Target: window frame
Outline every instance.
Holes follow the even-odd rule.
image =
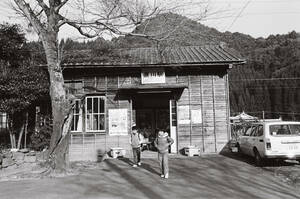
[[[83,113],[82,113],[80,114],[80,109],[82,109],[82,103],[80,99],[76,99],[74,100],[76,104],[77,101],[78,103],[79,109],[78,107],[79,112],[77,113],[75,113],[76,109],[76,106],[73,110],[73,115],[71,127],[71,132],[74,133],[78,133],[83,131],[83,126],[80,128],[82,129],[77,130],[72,130],[73,125],[75,128],[75,119],[74,121],[75,116],[78,116],[79,117],[78,120],[80,119],[80,115],[82,119],[83,119]],[[82,122],[83,125],[83,120]],[[81,111],[83,112],[83,110]],[[78,129],[78,127],[76,128]]]
[[[106,131],[107,126],[106,122],[107,116],[106,109],[107,111],[106,102],[106,96],[102,95],[99,95],[95,96],[86,96],[85,99],[85,132],[88,133],[95,133],[93,132],[100,133],[105,133]],[[103,115],[104,117],[104,125],[103,123],[104,129],[97,130],[93,130],[93,122],[91,123],[92,125],[91,129],[88,129],[88,115],[90,115],[92,119],[94,115]],[[93,100],[94,98],[99,99],[103,99],[104,107],[104,112],[100,112],[100,103],[98,104],[99,112],[97,113],[94,112],[94,102]],[[88,113],[88,107],[87,105],[89,97],[91,100],[92,98],[92,113]],[[98,123],[97,126],[99,125],[100,128],[100,126]],[[98,121],[100,121],[99,119]]]

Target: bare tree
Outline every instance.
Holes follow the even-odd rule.
[[[169,11],[181,6],[181,4],[174,4],[173,8],[169,7],[168,9],[163,8],[156,0],[47,0],[13,0],[16,6],[16,10],[28,20],[30,24],[34,29],[43,45],[45,51],[50,81],[50,91],[53,121],[53,131],[51,139],[48,158],[52,171],[62,172],[66,170],[67,166],[67,158],[69,135],[69,129],[72,118],[72,98],[66,95],[64,88],[64,80],[61,65],[61,52],[59,48],[58,35],[61,26],[68,25],[78,30],[81,35],[91,38],[107,33],[119,35],[124,35],[129,34],[149,38],[154,38],[154,36],[141,33],[129,33],[132,29],[140,24],[144,21],[160,13]]]

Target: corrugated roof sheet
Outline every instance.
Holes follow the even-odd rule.
[[[217,63],[241,63],[245,61],[245,60],[241,58],[238,52],[230,48],[222,46],[216,45],[210,45],[208,46],[194,46],[172,47],[168,47],[161,51],[161,53],[155,48],[145,48],[123,49],[119,49],[115,52],[119,55],[118,59],[114,59],[113,57],[108,61],[102,62],[101,59],[97,59],[97,57],[91,55],[91,53],[84,53],[90,57],[85,56],[83,59],[79,60],[74,59],[66,60],[65,65],[82,65],[80,66],[88,65],[101,66],[108,65],[117,66],[126,65],[124,66],[133,65],[150,65],[163,64],[167,65],[186,64],[194,64]]]

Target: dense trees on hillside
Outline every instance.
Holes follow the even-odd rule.
[[[237,67],[230,71],[230,80],[231,107],[233,112],[240,112],[244,110],[258,116],[262,116],[262,111],[265,111],[267,117],[277,117],[281,116],[286,119],[300,119],[300,66],[300,43],[299,41],[300,35],[294,31],[285,35],[272,35],[265,39],[252,39],[255,45],[245,51],[240,48],[240,52],[246,57],[248,62],[245,66]],[[234,39],[243,40],[243,37]]]

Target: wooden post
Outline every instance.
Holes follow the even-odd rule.
[[[190,128],[190,147],[192,144],[192,125],[191,110],[191,88],[190,75],[188,75],[188,93],[189,97],[188,95],[189,99],[189,112]]]
[[[215,152],[217,152],[217,144],[216,129],[216,117],[215,113],[216,115],[215,104],[215,87],[214,80],[214,76],[212,76],[212,92],[213,108],[213,118],[214,130],[213,130],[215,142]]]
[[[202,125],[201,123],[202,127],[202,144],[203,150],[202,148],[203,152],[202,150],[203,154],[205,151],[205,146],[204,131],[204,112],[203,108],[204,110],[203,101],[203,97],[202,84],[202,80],[201,75],[199,76],[200,80],[200,93],[201,107],[202,121]]]
[[[226,91],[225,96],[226,94],[226,105],[227,111],[226,109],[227,115],[226,113],[227,119],[226,117],[227,127],[227,132],[229,140],[231,139],[231,127],[229,117],[230,119],[230,102],[229,97],[230,95],[229,90],[229,86],[228,71],[225,77]]]

